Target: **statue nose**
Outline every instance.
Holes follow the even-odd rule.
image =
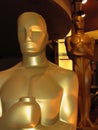
[[[31,42],[31,37],[29,36],[27,36],[26,40],[27,42]]]
[[[32,31],[30,30],[28,31],[27,32],[27,36],[26,41],[28,42],[32,41]]]

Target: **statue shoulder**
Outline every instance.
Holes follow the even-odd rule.
[[[63,68],[55,64],[51,64],[51,72],[55,79],[60,85],[61,86],[64,88],[65,87],[69,87],[72,88],[70,87],[74,88],[75,86],[75,89],[78,89],[78,80],[77,75],[74,71]]]
[[[66,88],[72,91],[76,91],[77,94],[78,90],[78,79],[77,75],[74,71],[65,69],[62,69],[60,74],[59,75],[59,80],[62,82],[60,82],[62,85],[63,89],[67,90],[66,89]]]
[[[0,71],[0,89],[4,83],[9,79],[13,72],[19,68],[20,64],[19,62],[18,64],[17,64],[14,66],[5,70]]]
[[[95,39],[86,33],[85,32],[83,37],[87,38],[91,40],[93,40]]]
[[[65,43],[69,42],[71,40],[71,36],[67,36],[65,39]]]

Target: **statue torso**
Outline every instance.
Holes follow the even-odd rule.
[[[80,70],[84,70],[86,68],[90,65],[90,60],[89,56],[92,56],[91,52],[92,48],[90,48],[91,44],[91,41],[89,36],[85,34],[75,34],[73,35],[72,35],[70,40],[71,48],[71,53],[73,56],[73,62],[75,62],[75,64]]]
[[[71,40],[70,43],[71,41],[72,50],[74,54],[79,55],[81,56],[86,54],[86,48],[89,48],[90,44],[90,39],[87,35],[83,34],[76,34],[71,36]]]
[[[49,71],[49,68],[33,68],[35,69],[29,68],[24,68],[22,69],[18,69],[14,71],[13,72],[4,84],[3,85],[0,94],[3,104],[3,108],[4,112],[12,105],[19,100],[20,97],[28,96],[26,97],[32,96],[36,98],[36,100],[42,109],[41,110],[42,118],[42,122],[46,124],[51,120],[55,119],[57,116],[59,112],[62,95],[63,92],[62,89],[59,84],[55,81],[53,73]]]

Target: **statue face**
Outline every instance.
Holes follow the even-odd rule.
[[[75,16],[74,20],[74,24],[76,29],[84,29],[84,18],[80,16]]]
[[[20,46],[22,53],[37,53],[41,51],[42,51],[43,47],[44,49],[47,43],[48,37],[47,39],[47,34],[46,25],[43,19],[40,15],[37,14],[32,12],[27,12],[29,13],[24,13],[19,17],[18,22],[18,41],[19,39]]]

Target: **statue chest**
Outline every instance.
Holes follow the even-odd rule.
[[[81,45],[85,46],[89,46],[90,41],[89,37],[88,37],[85,35],[81,36],[83,35],[78,36],[80,35],[73,35],[71,39],[71,44],[73,47]]]
[[[53,117],[57,116],[60,106],[62,95],[62,89],[59,85],[54,79],[52,76],[46,73],[42,73],[37,75],[38,74],[29,75],[21,74],[23,73],[17,74],[19,73],[15,74],[11,77],[4,83],[2,88],[0,92],[0,96],[3,103],[3,110],[4,112],[12,105],[19,100],[19,98],[27,96],[28,97],[35,97],[36,100],[40,106],[41,109],[43,122],[48,118],[47,120],[50,120],[50,117],[55,118]],[[48,112],[45,112],[46,111]],[[47,114],[44,114],[45,113]]]

